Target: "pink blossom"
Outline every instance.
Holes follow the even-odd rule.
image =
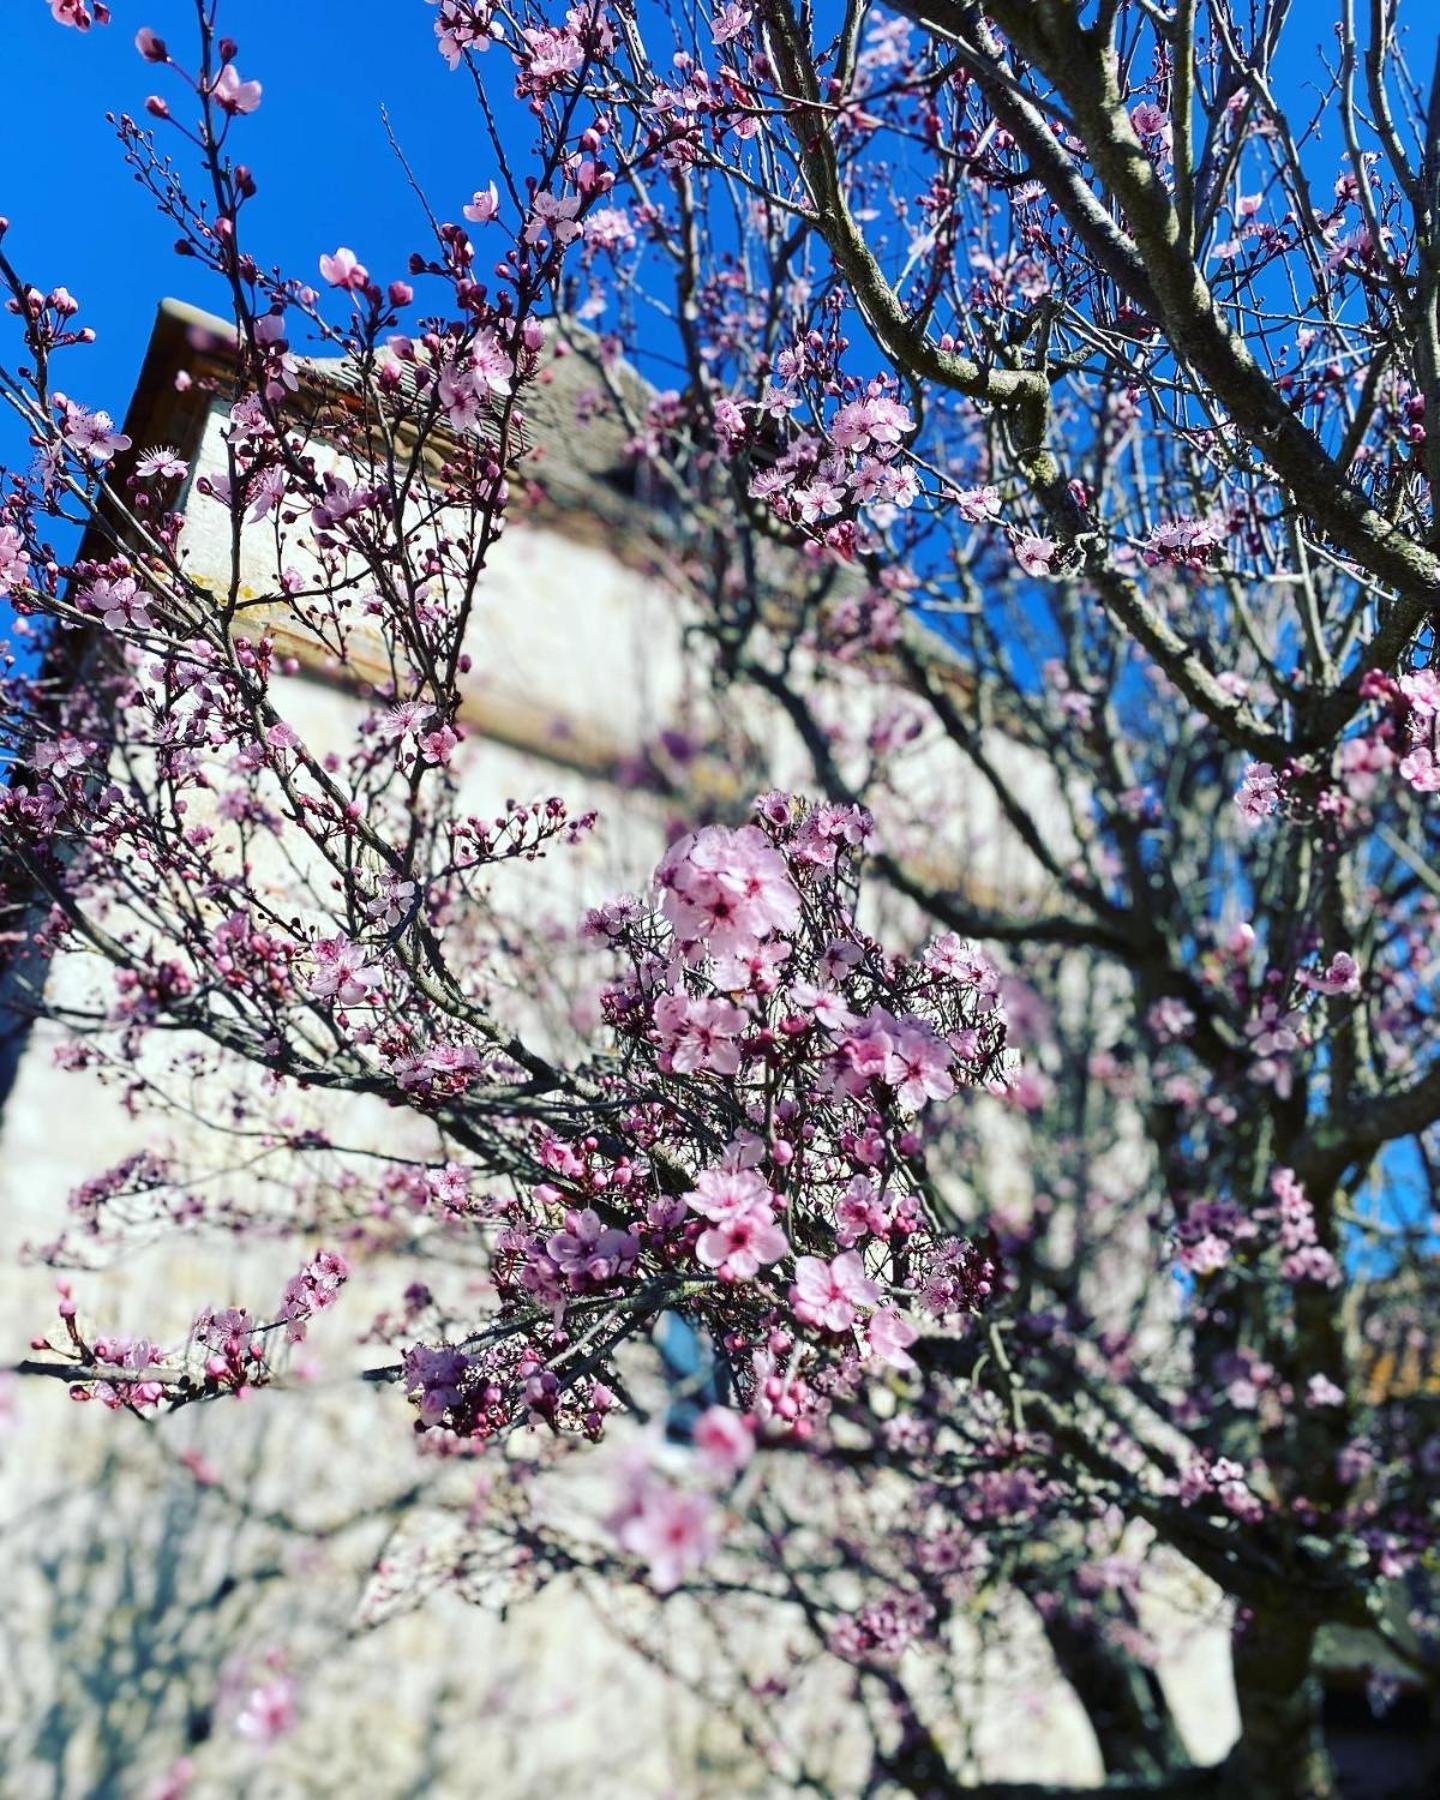
[[[101,463],[108,461],[118,452],[130,448],[131,439],[115,429],[111,416],[103,410],[93,411],[57,393],[56,403],[61,412],[61,433],[66,444],[76,453]]]
[[[479,333],[465,360],[447,364],[442,368],[437,385],[438,397],[451,425],[458,430],[472,429],[483,417],[492,395],[504,397],[512,391],[514,372],[511,358],[491,331]]]
[[[143,25],[135,34],[134,45],[139,54],[148,61],[163,63],[168,61],[168,53],[164,42],[153,29]]]
[[[1252,762],[1247,765],[1242,783],[1234,796],[1235,804],[1250,827],[1255,828],[1268,816],[1274,814],[1280,807],[1280,782],[1275,770],[1268,763]]]
[[[859,1174],[853,1176],[834,1207],[837,1237],[842,1248],[849,1249],[866,1236],[884,1237],[889,1234],[896,1219],[889,1196],[883,1196],[873,1180],[867,1176]]]
[[[746,949],[778,930],[791,929],[799,919],[799,899],[782,858],[756,826],[732,830],[713,825],[676,843],[661,862],[655,878],[662,891],[662,909],[682,944],[704,946],[717,955]]]
[[[32,761],[37,769],[59,779],[86,766],[89,756],[97,748],[94,742],[77,738],[63,732],[60,736],[36,744],[32,754]]]
[[[98,578],[80,594],[80,600],[87,610],[94,612],[103,624],[110,629],[123,627],[150,629],[154,622],[148,610],[149,595],[140,590],[133,576],[113,578]]]
[[[418,743],[422,758],[429,765],[439,767],[448,764],[461,739],[454,728],[446,724],[442,724],[421,734]]]
[[[1027,575],[1039,576],[1048,572],[1057,554],[1057,547],[1053,540],[1033,534],[1025,534],[1018,539],[1014,547],[1015,558]]]
[[[931,1099],[946,1099],[955,1092],[955,1083],[948,1071],[950,1057],[948,1047],[924,1020],[908,1018],[900,1021],[892,1037],[883,1072],[884,1081],[894,1089],[900,1105],[917,1112]]]
[[[584,222],[583,233],[588,246],[614,254],[634,247],[637,240],[630,216],[624,208],[612,207],[595,208]]]
[[[738,3],[738,0],[728,0],[716,12],[712,22],[713,41],[719,46],[736,39],[751,23],[753,16],[750,6]]]
[[[500,206],[498,191],[493,179],[484,190],[477,190],[473,195],[471,202],[462,209],[464,218],[474,223],[483,224],[493,221],[498,214]]]
[[[746,1028],[746,1014],[731,1002],[717,999],[693,999],[681,992],[667,992],[657,1000],[654,1011],[655,1030],[672,1070],[681,1074],[705,1070],[729,1076],[738,1072],[741,1060],[738,1037]]]
[[[417,1406],[421,1419],[428,1424],[437,1424],[446,1412],[459,1404],[462,1397],[462,1383],[471,1366],[469,1357],[456,1346],[417,1344],[406,1350],[403,1360],[404,1384],[407,1392],[419,1395]]]
[[[352,250],[342,245],[332,254],[322,254],[319,259],[319,267],[322,277],[332,286],[353,291],[363,290],[369,279],[368,271],[358,260]]]
[[[52,16],[56,23],[82,31],[88,31],[93,23],[108,24],[110,17],[109,7],[100,0],[92,0],[89,6],[82,0],[49,0]]]
[[[564,1230],[551,1235],[545,1245],[546,1254],[573,1286],[605,1284],[632,1268],[639,1253],[639,1243],[632,1233],[613,1226],[606,1226],[592,1208],[568,1211]]]
[[[335,1304],[341,1287],[349,1277],[349,1266],[338,1252],[320,1250],[286,1284],[276,1318],[287,1325],[286,1338],[293,1343],[303,1340],[311,1317]]]
[[[892,1308],[883,1308],[873,1314],[867,1324],[866,1335],[868,1355],[900,1371],[913,1369],[917,1366],[908,1349],[918,1338],[918,1330],[903,1314]]]
[[[171,446],[160,446],[144,454],[136,463],[136,475],[142,479],[183,479],[188,472],[189,464]]]
[[[946,932],[933,939],[922,952],[921,959],[926,968],[978,993],[983,998],[995,998],[1000,992],[1000,974],[983,952],[954,933]]]
[[[714,1405],[701,1414],[693,1429],[693,1443],[708,1473],[721,1480],[730,1480],[746,1467],[755,1452],[754,1427],[746,1417],[724,1406]]]
[[[831,1031],[843,1030],[857,1023],[856,1017],[839,993],[832,989],[823,989],[802,981],[790,990],[790,999],[797,1009],[812,1015],[816,1023]]]
[[[749,1212],[758,1207],[770,1209],[777,1197],[760,1176],[751,1169],[735,1168],[718,1168],[704,1171],[697,1177],[696,1188],[683,1196],[691,1209],[710,1220],[719,1221]]]
[[[316,942],[314,949],[317,965],[306,990],[312,998],[333,998],[345,1007],[365,1004],[382,984],[382,972],[364,946],[342,935],[336,935]]]
[[[653,1480],[645,1484],[636,1505],[620,1523],[616,1534],[621,1547],[647,1564],[651,1586],[659,1593],[668,1593],[707,1561],[717,1542],[714,1505],[707,1496],[687,1493],[667,1483]]]
[[[1319,972],[1301,971],[1298,978],[1301,984],[1317,992],[1332,996],[1352,996],[1360,993],[1361,979],[1359,965],[1349,953],[1342,951],[1335,954],[1326,968]]]
[[[481,1070],[480,1056],[475,1046],[468,1044],[440,1044],[402,1058],[390,1066],[399,1086],[403,1092],[424,1094],[432,1097],[451,1096],[464,1092],[473,1085]]]
[[[549,27],[531,27],[527,26],[520,34],[525,41],[530,54],[526,64],[527,76],[535,83],[547,86],[557,85],[566,76],[572,76],[585,60],[585,48],[573,31],[555,31]]]
[[[30,566],[22,535],[14,526],[0,524],[0,597],[8,595],[27,580]]]
[[[831,424],[829,434],[832,442],[839,448],[847,450],[863,450],[872,445],[886,447],[898,446],[903,436],[915,430],[915,422],[908,409],[898,402],[883,395],[871,395],[840,407]]]
[[[865,1275],[863,1262],[858,1252],[851,1250],[840,1253],[829,1264],[817,1256],[803,1256],[797,1260],[795,1282],[791,1290],[791,1300],[796,1316],[803,1322],[831,1332],[845,1332],[855,1323],[861,1311],[874,1306],[880,1297],[879,1285]]]
[[[253,113],[259,106],[262,94],[262,85],[257,81],[243,81],[233,63],[226,63],[214,81],[212,92],[217,102],[225,112],[232,115]]]
[[[1149,567],[1164,564],[1195,569],[1204,568],[1215,550],[1225,543],[1229,523],[1223,518],[1197,519],[1189,516],[1162,523],[1153,530],[1141,548],[1142,559]]]
[[[1414,717],[1424,720],[1440,717],[1440,675],[1433,666],[1408,673],[1400,678],[1398,683],[1399,691],[1408,702]]]
[[[1160,107],[1150,102],[1142,102],[1131,110],[1131,122],[1137,135],[1143,138],[1169,137],[1171,128],[1168,114]]]
[[[836,517],[842,510],[845,494],[844,486],[838,481],[818,475],[809,482],[791,490],[790,498],[803,523],[814,525],[827,518]]]
[[[893,1017],[880,1008],[876,1008],[841,1038],[835,1063],[835,1079],[840,1089],[859,1097],[874,1083],[885,1080],[894,1044],[890,1029],[895,1023]]]
[[[989,485],[959,491],[954,497],[955,506],[961,517],[968,523],[981,524],[999,516],[1001,509],[1001,500],[997,489]]]
[[[579,221],[580,195],[556,196],[542,190],[533,197],[531,217],[524,232],[525,242],[536,245],[548,232],[556,244],[562,247],[576,240],[582,234]]]
[[[1164,996],[1151,1005],[1146,1014],[1146,1023],[1159,1042],[1164,1043],[1180,1042],[1189,1036],[1196,1024],[1195,1013],[1185,1002],[1174,996]]]
[[[715,956],[711,971],[716,987],[726,993],[750,992],[763,996],[774,992],[779,985],[781,967],[791,956],[791,946],[782,941],[744,945],[729,953]]]
[[[469,0],[439,0],[439,13],[434,27],[438,49],[452,70],[458,67],[466,50],[472,49],[483,52],[489,49],[493,36],[498,36],[502,28],[488,17],[488,8],[482,11],[476,9]]]
[[[754,1279],[761,1267],[775,1263],[789,1251],[789,1243],[767,1204],[758,1203],[744,1209],[728,1213],[701,1235],[696,1244],[696,1257],[704,1266],[714,1269],[725,1281],[742,1282]]]
[[[293,1729],[296,1721],[296,1691],[293,1679],[282,1674],[249,1690],[245,1695],[235,1719],[235,1729],[240,1735],[262,1744],[270,1744]]]
[[[1430,747],[1422,745],[1414,748],[1399,762],[1398,773],[1419,793],[1440,793],[1440,761]]]
[[[1306,1388],[1306,1404],[1313,1408],[1343,1406],[1345,1399],[1344,1391],[1328,1377],[1321,1372],[1309,1377]]]

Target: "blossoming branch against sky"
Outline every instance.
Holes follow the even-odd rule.
[[[1340,1791],[1319,1684],[1336,1627],[1369,1646],[1372,1696],[1440,1693],[1440,1438],[1430,1403],[1440,1209],[1440,246],[1429,8],[1252,0],[846,0],[459,0],[336,9],[204,0],[112,22],[100,0],[35,0],[12,47],[33,78],[6,119],[0,394],[16,412],[0,504],[0,587],[55,656],[0,669],[0,1045],[30,1096],[58,1081],[128,1136],[76,1179],[38,1173],[39,1261],[63,1275],[15,1372],[95,1415],[199,1419],[326,1404],[307,1359],[329,1353],[380,1472],[428,1470],[392,1504],[445,1549],[374,1561],[371,1592],[418,1604],[435,1585],[514,1607],[543,1587],[680,1605],[724,1642],[737,1595],[770,1622],[722,1706],[775,1791],[950,1793],[978,1774],[957,1645],[1025,1620],[1124,1789],[1330,1800]],[[1150,1611],[1164,1580],[1197,1594],[1236,1700],[1235,1743],[1181,1740]],[[318,1715],[317,1663],[288,1642],[234,1657],[209,1705],[264,1756]],[[184,447],[121,415],[157,293],[169,288],[234,322],[174,376]],[[234,1249],[212,1290],[130,1298],[107,1264],[197,1239]],[[798,1753],[776,1720],[814,1668],[840,1707]],[[180,1459],[197,1483],[245,1486],[223,1437],[213,1465]]]
[[[350,245],[378,272],[398,275],[425,229],[424,214],[391,147],[382,109],[420,184],[448,214],[493,176],[493,159],[467,95],[468,83],[439,57],[424,0],[348,0],[342,5],[246,0],[242,16],[228,22],[242,39],[240,71],[264,86],[263,101],[246,122],[245,151],[262,189],[260,235],[267,253],[288,270],[316,272],[316,258],[339,243]],[[21,0],[5,8],[6,55],[26,76],[16,81],[0,127],[0,148],[7,170],[0,213],[11,220],[10,248],[41,280],[50,268],[92,307],[104,295],[104,318],[93,354],[90,398],[123,411],[161,297],[167,293],[223,313],[224,288],[172,253],[174,234],[135,188],[105,115],[125,111],[142,118],[147,95],[167,92],[164,71],[142,61],[132,40],[143,24],[187,49],[194,19],[190,0],[158,0],[152,7],[116,6],[109,28],[57,31],[46,0]],[[11,466],[23,437],[9,413],[0,421],[0,459]],[[516,112],[509,81],[496,83],[495,105],[503,119]],[[62,220],[61,195],[83,194],[81,218]],[[25,157],[25,146],[44,142],[44,160]],[[66,130],[55,130],[56,106],[64,104]],[[14,180],[23,157],[27,172],[23,192]]]

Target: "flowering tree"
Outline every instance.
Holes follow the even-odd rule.
[[[439,0],[437,44],[491,128],[496,175],[390,280],[344,246],[318,259],[319,290],[260,262],[242,134],[263,93],[203,0],[189,59],[142,29],[136,46],[170,84],[118,130],[134,169],[234,306],[238,359],[224,473],[201,484],[231,521],[232,575],[218,594],[190,577],[174,497],[186,465],[67,395],[84,376],[76,301],[0,261],[24,352],[3,382],[37,449],[4,497],[0,577],[17,613],[44,621],[45,666],[5,680],[14,777],[0,815],[11,904],[39,918],[43,952],[82,951],[105,972],[88,996],[28,1000],[71,1028],[77,1067],[118,1067],[159,1114],[201,1075],[238,1095],[215,1128],[264,1142],[269,1160],[211,1224],[285,1230],[301,1265],[276,1304],[202,1310],[184,1346],[97,1336],[72,1306],[36,1361],[112,1407],[165,1411],[267,1383],[361,1256],[484,1264],[486,1299],[459,1312],[415,1282],[383,1328],[422,1436],[491,1465],[520,1587],[578,1567],[698,1594],[736,1584],[795,1611],[873,1721],[871,1786],[950,1792],[961,1768],[923,1665],[945,1671],[949,1625],[1015,1593],[1036,1611],[1114,1776],[1158,1790],[1330,1794],[1314,1660],[1325,1627],[1360,1627],[1433,1689],[1434,1423],[1383,1375],[1424,1337],[1440,1083],[1433,1001],[1440,681],[1432,667],[1440,340],[1440,191],[1434,106],[1413,74],[1396,0],[1318,20],[1275,1],[1030,0],[554,6]],[[719,689],[738,694],[646,770],[686,810],[683,765],[705,751],[755,775],[753,810],[686,821],[646,893],[598,906],[583,928],[603,977],[603,1029],[580,1045],[536,1023],[543,972],[486,904],[499,865],[561,855],[592,823],[557,800],[471,817],[453,775],[471,613],[524,471],[524,409],[555,348],[592,361],[595,387],[681,523],[677,565]],[[1202,1571],[1231,1603],[1242,1736],[1224,1771],[1188,1769],[1138,1609],[1148,1561],[1168,1551]],[[373,713],[347,757],[306,742],[284,718],[277,615],[342,665],[380,645]],[[56,1258],[207,1213],[158,1155],[98,1176]],[[646,1421],[598,1539],[527,1508],[535,1484],[629,1420]],[[1015,894],[978,893],[954,859],[956,788],[912,779],[938,753],[958,759],[1026,858]],[[680,1320],[700,1349],[693,1456],[682,1476],[656,1462],[664,1335]],[[809,759],[804,795],[778,792],[745,721],[778,716]],[[414,1138],[377,1173],[357,1122],[375,1102],[404,1110]],[[277,1124],[297,1088],[337,1095],[334,1135]],[[998,1193],[997,1129],[1034,1167],[1028,1205]],[[343,358],[346,404],[321,403],[304,336]],[[512,86],[534,140],[523,164],[494,104]],[[684,369],[673,391],[636,382],[630,363]],[[88,30],[104,9],[50,0],[60,23]],[[78,559],[55,546],[72,520],[90,525]]]

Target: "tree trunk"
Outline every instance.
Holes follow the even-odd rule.
[[[1290,1618],[1268,1611],[1251,1615],[1237,1626],[1233,1641],[1234,1668],[1242,1732],[1234,1760],[1249,1800],[1336,1800],[1338,1790],[1321,1728],[1321,1685],[1313,1667],[1315,1627],[1302,1618]]]
[[[1107,1775],[1154,1779],[1188,1768],[1190,1762],[1155,1673],[1116,1648],[1105,1637],[1098,1619],[1081,1619],[1062,1608],[1046,1608],[1040,1612],[1046,1635],[1062,1674],[1083,1705],[1096,1738]],[[1134,1622],[1132,1608],[1121,1602],[1117,1607]]]

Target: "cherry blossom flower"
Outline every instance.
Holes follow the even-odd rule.
[[[1346,1401],[1344,1391],[1328,1377],[1321,1372],[1309,1377],[1306,1387],[1306,1405],[1315,1408],[1324,1408],[1340,1406]]]
[[[185,477],[189,469],[188,464],[172,446],[160,446],[145,453],[136,463],[136,475],[142,479],[152,479],[179,480]]]
[[[27,580],[30,566],[22,535],[13,525],[0,525],[0,598],[10,594]]]
[[[132,576],[112,578],[97,578],[80,595],[81,605],[95,614],[106,627],[113,629],[124,627],[149,630],[155,623],[147,607],[151,597],[142,591]]]
[[[696,1187],[685,1195],[686,1202],[694,1211],[713,1221],[719,1221],[751,1211],[758,1207],[770,1209],[777,1197],[755,1170],[740,1168],[719,1168],[704,1170],[696,1179]]]
[[[586,52],[574,28],[525,27],[521,34],[528,48],[526,71],[529,85],[541,90],[559,84],[563,78],[579,69],[584,61]]]
[[[1301,970],[1297,978],[1301,984],[1317,992],[1331,996],[1352,996],[1360,993],[1361,979],[1359,965],[1347,951],[1336,952],[1326,967],[1318,972]]]
[[[235,1716],[235,1729],[240,1735],[260,1744],[268,1745],[293,1730],[297,1719],[296,1684],[290,1676],[282,1674],[251,1688],[245,1695]]]
[[[111,416],[103,410],[92,411],[58,393],[55,401],[61,412],[61,430],[64,441],[76,453],[98,463],[106,463],[117,453],[130,448],[131,438],[115,429]]]
[[[740,1068],[739,1036],[746,1028],[746,1015],[738,1006],[720,999],[693,999],[680,992],[667,992],[656,1002],[654,1016],[657,1034],[671,1069],[680,1074],[705,1070],[724,1075],[734,1075]]]
[[[341,246],[332,254],[322,254],[318,260],[321,276],[332,286],[353,291],[363,290],[369,281],[368,272],[348,247]]]
[[[918,1338],[918,1330],[903,1314],[892,1308],[883,1308],[872,1315],[867,1324],[866,1340],[869,1356],[898,1370],[907,1371],[916,1368],[915,1360],[909,1353],[909,1348]]]
[[[958,491],[954,496],[955,505],[960,517],[972,524],[981,524],[1000,515],[1002,504],[998,490],[994,486],[987,485]]]
[[[727,0],[717,8],[712,21],[712,35],[716,45],[723,45],[736,39],[750,26],[753,16],[752,8],[735,0]]]
[[[602,1285],[632,1268],[639,1251],[639,1243],[632,1233],[606,1225],[592,1208],[567,1212],[565,1229],[550,1236],[545,1246],[547,1255],[574,1287]]]
[[[107,24],[110,18],[110,10],[103,0],[78,0],[48,0],[55,22],[84,32],[91,28],[92,23]]]
[[[870,446],[897,447],[904,436],[914,431],[915,422],[907,407],[883,394],[873,394],[842,406],[831,423],[829,435],[837,447],[848,450],[863,450]]]
[[[1147,1009],[1146,1022],[1158,1041],[1162,1043],[1181,1042],[1191,1034],[1196,1024],[1196,1015],[1186,1003],[1175,996],[1164,996]]]
[[[31,760],[37,769],[57,779],[84,768],[97,746],[93,741],[81,739],[67,733],[62,733],[55,738],[38,743],[33,751]]]
[[[756,1203],[744,1208],[728,1212],[701,1235],[696,1244],[696,1258],[704,1265],[715,1270],[722,1280],[740,1282],[752,1280],[763,1266],[775,1263],[789,1251],[789,1244],[767,1204]]]
[[[322,1250],[317,1252],[285,1286],[277,1316],[287,1326],[286,1335],[290,1342],[299,1342],[305,1337],[310,1318],[315,1314],[329,1309],[338,1299],[340,1289],[349,1277],[349,1267],[343,1256],[334,1251]]]
[[[653,1480],[646,1484],[636,1506],[619,1523],[615,1533],[620,1546],[646,1564],[651,1586],[660,1594],[671,1592],[705,1563],[719,1541],[714,1504],[706,1495],[688,1493],[663,1481]]]
[[[1235,804],[1248,825],[1253,828],[1258,827],[1264,819],[1279,810],[1281,797],[1279,777],[1273,767],[1261,762],[1252,762],[1247,765],[1241,786],[1234,796]]]
[[[1440,793],[1440,760],[1428,745],[1417,745],[1398,763],[1398,772],[1417,793]]]
[[[497,217],[500,209],[498,190],[493,179],[484,190],[477,190],[473,195],[471,202],[463,207],[463,216],[472,223],[483,224],[489,223]]]
[[[928,1023],[922,1020],[908,1018],[900,1021],[891,1038],[883,1069],[883,1078],[895,1091],[898,1102],[910,1111],[918,1111],[931,1099],[946,1099],[955,1092],[955,1083],[949,1072],[950,1054],[948,1048]]]
[[[1017,562],[1027,575],[1038,576],[1048,573],[1057,555],[1057,546],[1053,540],[1033,534],[1024,534],[1015,542],[1014,551]]]
[[[403,1361],[403,1378],[406,1391],[417,1397],[416,1402],[420,1417],[427,1424],[438,1424],[445,1414],[460,1403],[464,1379],[471,1367],[471,1360],[462,1349],[448,1345],[432,1346],[417,1344],[407,1349]]]
[[[581,201],[579,194],[556,196],[542,190],[534,196],[531,216],[525,228],[524,239],[530,245],[538,244],[548,232],[557,246],[564,246],[575,241],[581,234],[581,225],[578,218]]]
[[[451,1096],[462,1093],[473,1086],[481,1071],[481,1058],[475,1046],[468,1044],[439,1044],[397,1060],[391,1067],[399,1088],[408,1093],[422,1093],[432,1097]]]
[[[233,63],[226,63],[215,79],[212,90],[215,99],[224,111],[232,115],[249,114],[258,110],[262,95],[262,84],[257,81],[243,81]]]
[[[820,1257],[807,1255],[797,1259],[794,1284],[791,1290],[791,1300],[796,1316],[803,1322],[831,1332],[844,1332],[852,1327],[862,1312],[874,1306],[880,1298],[879,1286],[865,1275],[863,1261],[857,1251],[844,1251],[828,1263]]]
[[[888,1233],[891,1223],[890,1209],[882,1200],[875,1181],[862,1173],[852,1177],[836,1204],[835,1217],[837,1236],[842,1248],[848,1249],[867,1236],[882,1236]]]
[[[695,1422],[692,1437],[697,1452],[708,1473],[721,1480],[731,1480],[747,1466],[756,1451],[754,1429],[749,1420],[727,1407],[715,1405],[706,1409]]]
[[[758,829],[750,825],[734,831],[714,825],[677,843],[661,863],[656,878],[662,892],[662,908],[682,943],[705,947],[715,954],[742,950],[768,937],[772,931],[791,929],[799,917],[799,900],[783,861]]]
[[[503,28],[491,16],[492,9],[487,0],[438,0],[439,13],[434,26],[438,49],[452,70],[457,69],[467,49],[486,52]],[[427,0],[431,4],[436,4],[437,0]]]
[[[344,1007],[367,1004],[382,984],[382,972],[364,946],[340,934],[317,941],[314,947],[317,966],[306,991],[314,998],[333,998]]]

